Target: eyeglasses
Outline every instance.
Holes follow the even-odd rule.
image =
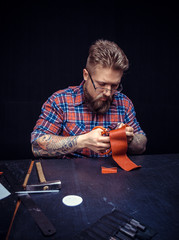
[[[113,94],[116,94],[117,92],[121,92],[123,89],[122,83],[121,82],[117,88],[107,89],[109,88],[96,87],[92,78],[88,70],[86,69],[89,75],[91,81],[96,92],[99,93],[106,91],[106,92],[109,91]]]

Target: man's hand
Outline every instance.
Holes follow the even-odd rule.
[[[93,151],[97,153],[102,153],[109,149],[110,147],[110,140],[109,136],[102,136],[101,133],[103,130],[99,128],[96,129],[91,131],[87,133],[80,136],[79,135],[78,141],[79,141],[82,143],[80,144],[82,148],[86,147]]]
[[[146,136],[145,136],[142,134],[134,134],[134,130],[133,128],[129,126],[129,128],[127,125],[126,129],[126,133],[128,145],[128,153],[133,154],[142,154],[146,149],[147,140]],[[117,128],[120,128],[126,124],[122,123],[118,125]]]
[[[128,145],[133,139],[134,137],[134,129],[132,127],[128,126],[126,128],[126,133]],[[118,125],[117,128],[120,128],[126,124],[122,123]]]

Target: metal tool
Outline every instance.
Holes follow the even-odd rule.
[[[42,166],[40,162],[36,162],[36,167],[40,183],[36,184],[27,185],[24,187],[24,191],[16,191],[17,194],[23,193],[21,194],[28,193],[26,194],[30,193],[34,194],[35,193],[46,193],[59,192],[59,189],[61,189],[61,181],[59,180],[50,181],[46,181],[43,171]],[[26,178],[28,174],[29,173],[27,173]]]
[[[44,175],[42,167],[41,162],[36,162],[36,167],[38,174],[40,183],[39,186],[42,186],[43,190],[47,190],[54,189],[52,190],[59,189],[61,188],[61,182],[60,180],[52,181],[46,181],[46,179]]]
[[[27,190],[29,191],[25,190],[23,191],[18,191],[14,193],[21,194],[31,194],[46,193],[50,193],[59,192],[59,190]]]
[[[37,191],[52,190],[57,190],[61,189],[61,182],[60,180],[56,180],[54,181],[50,181],[43,183],[28,185],[27,185],[25,189],[27,190],[25,191]]]
[[[103,239],[114,240],[130,240],[139,239],[144,240],[148,239],[149,240],[153,238],[157,233],[155,230],[148,226],[145,226],[126,214],[115,209],[115,210],[110,213],[105,215],[99,219],[96,223],[93,224],[78,235],[75,238],[75,240],[83,239],[88,240],[99,239],[99,240]],[[135,221],[132,221],[133,225],[130,223],[132,219]]]
[[[103,224],[111,227],[115,230],[116,229],[118,231],[120,231],[120,236],[122,232],[123,233],[132,238],[133,240],[135,236],[135,232],[133,232],[125,228],[125,224],[124,223],[120,225],[118,222],[111,221],[113,220],[107,215],[105,216],[100,219],[101,223],[103,223]]]
[[[125,222],[121,221],[120,221],[112,216],[113,215],[106,215],[106,216],[110,221],[111,224],[113,221],[114,225],[116,225],[119,230],[132,238],[134,238],[137,231],[137,229],[133,227],[129,224]],[[117,226],[116,224],[117,222]]]
[[[15,178],[11,172],[7,167],[8,166],[3,166],[4,168],[4,174],[7,181],[15,193],[18,192],[18,197],[24,205],[29,211],[31,215],[32,216],[42,232],[45,236],[49,236],[53,235],[56,231],[56,230],[52,224],[48,219],[43,213],[41,210],[32,199],[28,193],[28,191],[22,191],[20,190],[25,189],[19,184],[14,184],[18,182]],[[60,191],[58,189],[56,190],[48,190],[48,192],[56,191]],[[10,231],[9,229],[6,239],[8,239],[10,232]],[[20,204],[19,200],[18,199],[18,208]],[[40,193],[44,192],[44,190],[41,190]],[[37,193],[37,191],[33,191],[33,193]],[[11,223],[10,229],[11,229],[12,224]],[[28,182],[28,180],[26,177],[25,180],[26,178]],[[16,212],[18,211],[16,210],[15,210]],[[14,216],[13,219],[14,221]]]
[[[125,214],[123,212],[114,210],[113,213],[113,215],[117,218],[127,222],[133,226],[138,228],[143,231],[145,230],[145,226],[140,223],[140,222]]]

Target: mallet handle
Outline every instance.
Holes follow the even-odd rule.
[[[41,183],[47,182],[46,181],[43,171],[42,166],[40,162],[36,162],[36,166],[39,178],[40,182]]]

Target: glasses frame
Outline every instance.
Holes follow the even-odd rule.
[[[100,89],[102,93],[105,89],[105,91],[110,91],[111,93],[116,94],[117,92],[121,92],[123,89],[122,83],[120,83],[117,89],[111,89],[111,90],[106,88],[96,87],[94,82],[91,76],[91,75],[87,69],[86,69],[88,73],[93,86],[96,92],[97,89]]]

